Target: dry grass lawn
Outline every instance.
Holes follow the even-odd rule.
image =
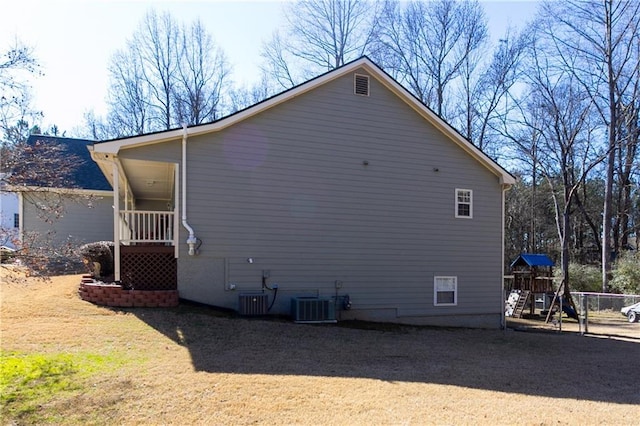
[[[640,340],[584,337],[571,333],[543,333],[344,324],[321,326],[297,325],[287,321],[237,318],[208,308],[183,305],[173,309],[112,309],[95,306],[77,298],[78,276],[55,277],[49,283],[30,279],[10,282],[4,277],[1,287],[1,341],[4,391],[2,424],[186,424],[346,425],[503,424],[543,425],[560,424],[640,424]],[[65,360],[66,368],[50,371],[58,383],[39,393],[32,391],[44,382],[36,379],[10,383],[11,369],[35,359]]]

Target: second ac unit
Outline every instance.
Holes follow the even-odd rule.
[[[333,301],[325,298],[311,297],[293,297],[291,306],[293,319],[297,323],[336,323],[335,306]]]

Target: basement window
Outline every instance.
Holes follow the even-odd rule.
[[[365,75],[355,74],[354,77],[354,92],[356,95],[369,96],[369,76]]]
[[[434,306],[457,306],[457,276],[434,276]]]

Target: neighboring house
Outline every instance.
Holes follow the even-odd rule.
[[[0,246],[8,247],[12,249],[16,248],[15,243],[19,237],[19,198],[17,194],[6,190],[6,186],[4,183],[4,178],[6,174],[0,172]]]
[[[26,184],[8,187],[17,197],[18,202],[17,215],[19,219],[19,234],[21,242],[26,246],[37,244],[49,245],[53,247],[74,246],[89,242],[105,240],[113,241],[113,193],[110,185],[91,157],[87,147],[94,141],[79,139],[37,135],[31,135],[27,142],[28,146],[43,142],[44,146],[54,146],[59,147],[51,155],[69,156],[77,160],[77,166],[70,170],[60,170],[59,173],[68,173],[67,179],[68,183],[64,188],[53,188],[35,178]],[[45,157],[42,162],[46,164]]]
[[[503,247],[504,193],[515,181],[512,176],[469,142],[366,57],[350,63],[214,123],[93,144],[92,156],[114,187],[114,220],[120,230],[116,237],[116,279],[138,288],[153,286],[177,287],[181,298],[249,313],[299,314],[305,308],[303,296],[318,297],[331,305],[316,304],[309,307],[337,309],[338,318],[418,324],[500,328],[503,314]]]

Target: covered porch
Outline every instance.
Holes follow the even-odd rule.
[[[178,177],[179,167],[177,163],[160,162],[120,158],[114,155],[93,152],[94,158],[113,187],[114,199],[114,280],[125,288],[139,290],[177,290],[177,268],[179,223],[178,204]]]

